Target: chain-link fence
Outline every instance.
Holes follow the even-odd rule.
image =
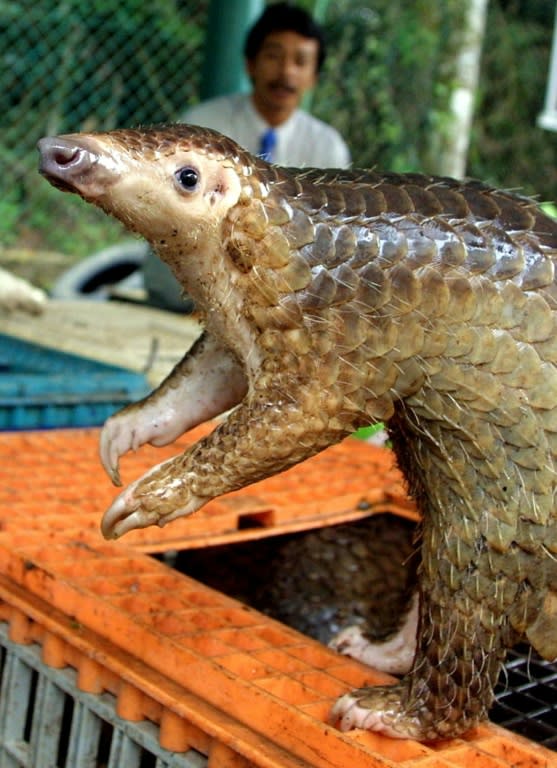
[[[127,126],[173,120],[200,97],[210,0],[0,0],[0,112],[4,120],[0,137],[0,247],[37,248],[82,257],[123,237],[119,225],[73,196],[60,194],[38,178],[35,142],[45,134]],[[312,101],[312,112],[339,128],[350,146],[355,165],[403,170],[423,170],[431,130],[440,119],[441,65],[448,29],[456,27],[462,0],[372,0],[335,0],[328,3],[314,0],[298,0],[310,11],[320,8],[329,46],[329,56]],[[470,172],[504,186],[521,186],[548,199],[557,197],[557,138],[535,128],[536,115],[542,107],[549,54],[553,9],[532,0],[517,5],[491,0],[481,98],[474,134],[482,139],[472,147]],[[526,23],[519,16],[511,17],[508,6],[538,7],[538,17]],[[499,167],[490,166],[489,157],[499,157]],[[498,119],[496,130],[490,129],[488,120]]]
[[[111,230],[116,228],[78,201],[57,200],[37,176],[35,143],[41,135],[87,130],[103,130],[119,126],[175,120],[187,105],[197,100],[209,0],[161,0],[156,3],[139,0],[39,0],[21,0],[14,2],[0,2],[0,51],[1,62],[0,113],[4,117],[0,141],[0,236],[4,245],[17,242],[34,245],[38,239],[45,240],[47,246],[81,254],[112,237]],[[55,207],[63,216],[50,225]],[[74,235],[79,218],[79,243]]]

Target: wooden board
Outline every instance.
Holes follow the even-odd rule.
[[[153,386],[157,385],[183,356],[201,332],[201,327],[193,315],[181,315],[131,303],[112,301],[101,302],[84,300],[74,301],[49,300],[43,313],[37,316],[31,316],[24,313],[0,314],[0,325],[2,332],[24,340],[42,344],[66,352],[70,352],[145,373]]]

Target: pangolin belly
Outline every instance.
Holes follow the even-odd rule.
[[[55,186],[81,195],[148,239],[205,315],[206,332],[153,394],[109,419],[101,435],[101,460],[117,484],[119,455],[146,442],[162,445],[200,422],[229,411],[214,431],[183,454],[159,466],[124,490],[102,520],[107,537],[190,514],[214,497],[276,473],[316,453],[367,423],[386,422],[399,462],[423,516],[416,653],[411,670],[394,686],[357,690],[340,699],[332,715],[342,728],[365,727],[399,737],[429,739],[454,735],[486,718],[506,648],[524,637],[546,658],[557,658],[557,513],[555,509],[557,434],[557,291],[555,281],[557,226],[532,201],[477,183],[410,174],[282,169],[251,156],[229,139],[205,129],[177,125],[97,134],[74,134],[40,140],[41,172]]]

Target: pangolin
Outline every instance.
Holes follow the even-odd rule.
[[[229,411],[213,432],[179,456],[159,465],[124,490],[104,516],[101,529],[107,537],[193,513],[212,498],[286,469],[340,440],[364,424],[385,421],[401,468],[422,514],[419,621],[412,669],[393,686],[360,688],[339,699],[330,717],[344,729],[362,727],[399,737],[426,740],[456,735],[486,718],[506,649],[524,636],[547,659],[557,658],[557,513],[555,509],[557,438],[557,225],[529,199],[482,184],[421,175],[352,170],[283,169],[256,158],[229,139],[207,129],[176,125],[42,138],[40,172],[55,186],[81,195],[147,239],[203,313],[207,330],[152,395],[108,419],[101,436],[101,462],[118,485],[118,456],[145,443],[163,445],[200,422]]]

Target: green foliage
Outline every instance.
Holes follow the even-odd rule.
[[[452,33],[458,26],[463,4],[457,0],[376,0],[371,11],[369,4],[355,0],[337,0],[329,5],[326,26],[330,41],[330,56],[314,98],[313,112],[338,127],[349,143],[355,165],[388,169],[429,171],[436,148],[434,137],[442,132],[448,117],[447,105],[452,83],[451,57]],[[517,188],[546,200],[557,200],[557,134],[540,129],[535,123],[543,105],[549,65],[554,6],[542,0],[490,0],[477,106],[473,127],[468,169],[468,174],[507,188]]]
[[[27,199],[26,212],[20,220],[23,235],[33,242],[40,232],[40,242],[43,249],[71,254],[77,258],[84,257],[104,247],[107,243],[116,242],[127,235],[122,225],[117,221],[109,218],[100,210],[86,203],[75,195],[63,194],[48,184],[40,182]]]
[[[6,245],[11,245],[17,240],[16,227],[20,212],[20,206],[14,195],[8,195],[0,199],[0,242]]]
[[[442,120],[441,99],[443,84],[440,80],[440,53],[454,12],[455,0],[437,0],[433,2],[405,2],[401,0],[376,0],[372,11],[367,4],[345,0],[330,5],[326,24],[331,52],[316,95],[314,109],[316,114],[336,126],[346,138],[352,151],[354,165],[362,167],[376,166],[392,170],[423,170],[426,164],[433,122]]]
[[[539,3],[522,3],[491,0],[482,66],[482,75],[469,159],[469,175],[483,178],[499,185],[537,195],[542,200],[557,200],[557,134],[537,127],[536,120],[543,108],[549,65],[553,7],[545,3],[545,16]]]
[[[392,48],[384,34],[384,21],[379,11],[345,2],[339,2],[329,9],[327,20],[329,55],[313,102],[313,113],[334,125],[342,134],[351,148],[354,164],[360,167],[371,167],[380,159],[383,166],[396,167],[408,160],[403,141],[403,127],[395,97],[395,92],[387,64]]]

